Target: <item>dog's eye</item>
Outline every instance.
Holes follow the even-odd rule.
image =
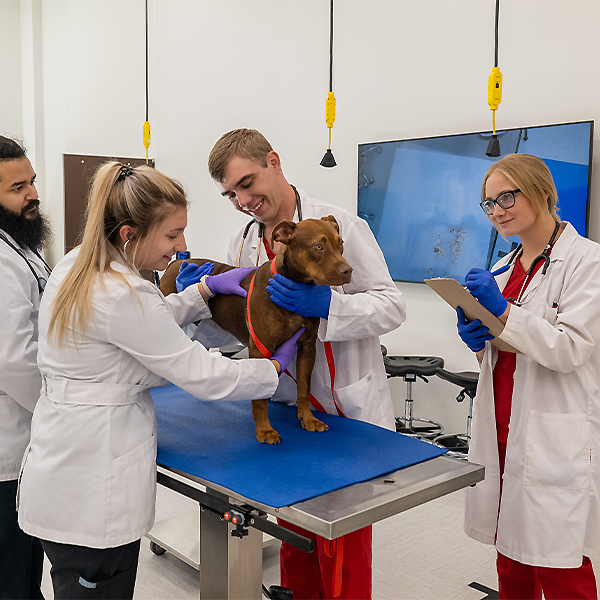
[[[323,245],[321,244],[315,244],[314,248],[318,251],[322,251],[323,249]]]

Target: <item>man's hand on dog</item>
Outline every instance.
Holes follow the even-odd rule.
[[[331,299],[331,286],[319,285],[312,283],[307,284],[295,282],[279,274],[277,274],[269,280],[269,284],[266,288],[270,295],[271,300],[276,304],[286,309],[306,317],[318,317],[327,319],[328,317]]]

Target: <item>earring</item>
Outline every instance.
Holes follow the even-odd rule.
[[[126,252],[127,245],[129,244],[131,240],[129,239],[127,239],[125,243],[123,248],[123,252],[125,256],[126,257],[127,257]]]

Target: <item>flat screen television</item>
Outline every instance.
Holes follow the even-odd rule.
[[[485,155],[492,132],[475,133],[361,144],[358,148],[358,215],[367,221],[384,255],[393,280],[417,283],[431,277],[452,277],[461,282],[471,267],[489,268],[502,256],[516,247],[518,240],[515,236],[506,240],[499,235],[479,206],[482,179],[490,165],[501,157],[491,158]],[[558,208],[561,219],[571,222],[580,234],[587,236],[592,157],[593,121],[518,128],[497,131],[502,156],[512,153],[528,153],[540,157],[549,167],[558,191]]]

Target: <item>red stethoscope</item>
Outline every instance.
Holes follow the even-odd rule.
[[[516,306],[521,306],[525,303],[521,301],[523,293],[529,282],[532,277],[535,268],[540,261],[543,260],[544,264],[542,268],[542,276],[545,276],[550,263],[550,254],[560,228],[560,222],[556,222],[553,232],[547,244],[541,254],[534,258],[526,274],[526,276],[517,298],[509,297],[508,301]],[[517,259],[522,249],[522,244],[520,244],[513,252],[507,264],[510,265]]]

